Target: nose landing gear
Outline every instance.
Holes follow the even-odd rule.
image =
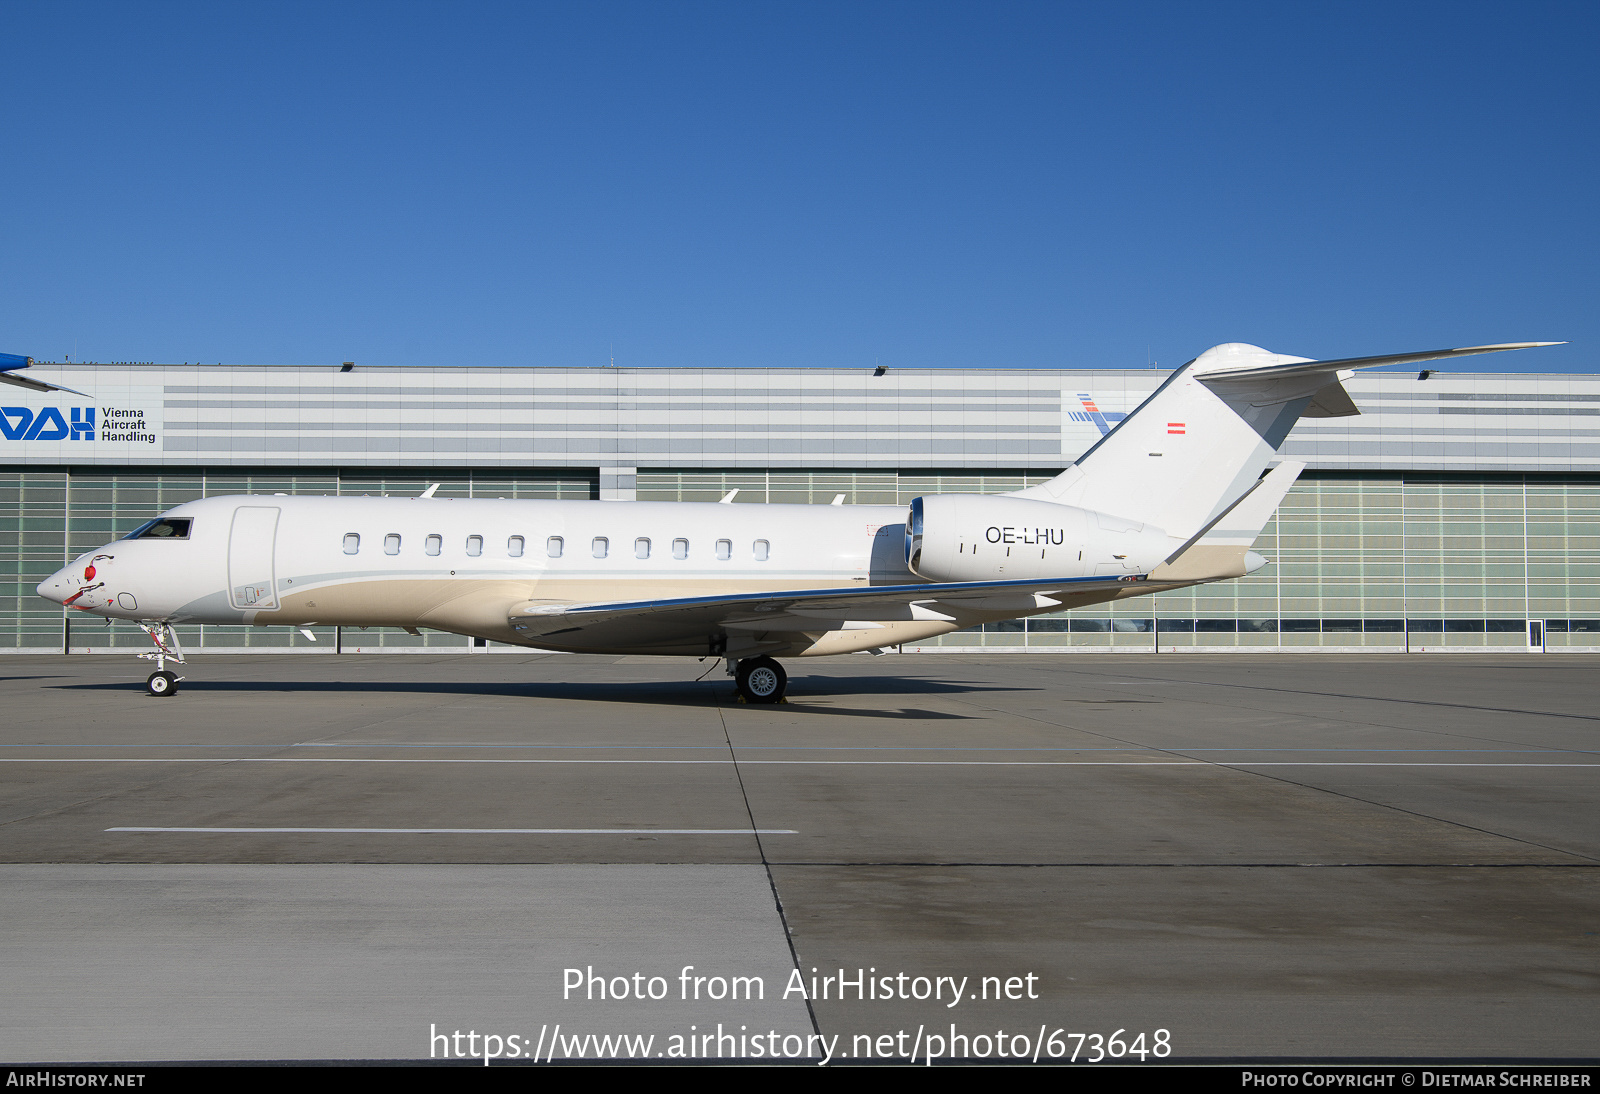
[[[780,663],[771,658],[763,656],[736,660],[729,659],[729,674],[733,675],[740,695],[747,704],[773,704],[782,702],[787,684],[787,675]]]
[[[153,623],[139,622],[139,626],[150,636],[156,648],[154,652],[146,652],[138,655],[141,659],[152,660],[157,663],[157,670],[147,678],[146,686],[150,696],[167,697],[176,694],[181,677],[165,669],[166,660],[171,660],[180,665],[186,663],[180,644],[171,625],[164,622]]]

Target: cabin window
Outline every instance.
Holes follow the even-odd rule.
[[[754,540],[753,549],[754,559],[757,561],[767,561],[769,556],[769,541],[762,539]]]
[[[384,542],[384,549],[386,554],[391,555],[396,555],[400,552],[401,538],[399,534],[392,533],[385,535]]]
[[[468,556],[475,557],[481,556],[483,545],[483,537],[480,535],[468,535],[466,542],[466,553]]]
[[[425,553],[430,556],[436,556],[441,553],[442,545],[442,537],[437,534],[429,534],[425,540]]]
[[[509,536],[507,551],[510,557],[522,557],[524,550],[524,537],[520,536]]]
[[[635,540],[635,555],[637,559],[648,559],[650,556],[651,542],[649,538],[640,537]]]
[[[606,558],[608,554],[609,543],[607,537],[595,537],[592,542],[592,556],[597,559],[602,559]]]
[[[680,560],[688,558],[689,541],[684,538],[678,538],[673,541],[673,557]]]
[[[557,536],[550,536],[547,541],[547,556],[551,558],[561,558],[563,553],[563,537]]]
[[[732,551],[732,545],[731,540],[725,539],[720,539],[716,541],[716,557],[720,560],[727,560],[731,559]]]
[[[358,553],[360,544],[360,535],[356,533],[346,533],[343,538],[343,552],[348,555],[354,555]]]

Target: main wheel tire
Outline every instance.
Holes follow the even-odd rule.
[[[736,682],[740,693],[748,704],[772,704],[782,701],[787,685],[787,674],[778,661],[768,657],[760,657],[739,661],[736,673]]]
[[[151,674],[147,680],[147,689],[150,695],[158,697],[168,697],[176,693],[178,689],[178,679],[175,674],[168,671],[162,670]]]

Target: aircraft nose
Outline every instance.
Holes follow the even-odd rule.
[[[38,584],[35,590],[40,597],[62,604],[70,594],[73,587],[69,583],[68,569],[62,569]]]

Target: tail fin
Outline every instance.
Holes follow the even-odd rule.
[[[1148,579],[1157,582],[1195,582],[1240,577],[1261,567],[1267,561],[1250,549],[1305,466],[1305,463],[1285,461],[1277,466],[1243,496],[1152,571]]]
[[[1016,496],[1068,504],[1156,525],[1177,539],[1190,540],[1251,489],[1301,416],[1341,416],[1359,413],[1340,383],[1356,369],[1558,344],[1529,342],[1325,361],[1275,354],[1252,345],[1233,343],[1216,346],[1173,373],[1149,398],[1058,477],[1045,484],[1017,492]]]

